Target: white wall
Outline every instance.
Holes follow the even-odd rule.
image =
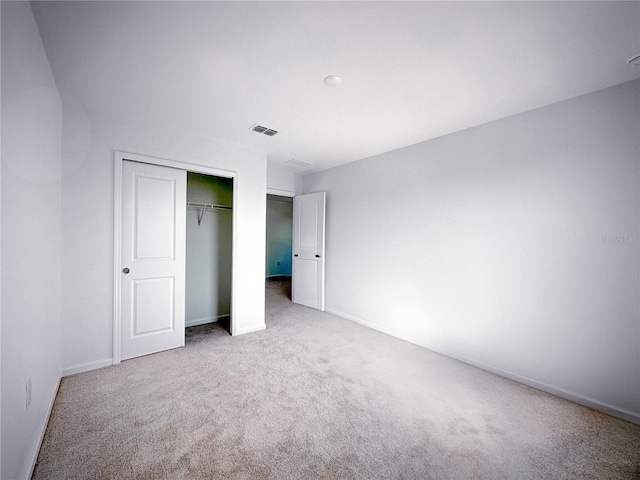
[[[312,175],[304,177],[304,192],[327,191],[327,262],[326,309],[410,341],[632,419],[640,422],[639,218],[640,84],[635,81]]]
[[[29,4],[25,2],[2,2],[1,44],[2,72],[2,156],[1,199],[2,247],[1,329],[2,333],[1,410],[2,425],[1,434],[2,469],[0,476],[4,479],[29,478],[60,378],[61,327],[60,312],[60,284],[61,146],[62,106]],[[27,410],[25,386],[29,376],[32,382],[32,402]]]
[[[232,210],[206,209],[202,212],[196,208],[187,208],[186,231],[186,310],[185,320],[186,326],[190,326],[213,322],[230,314],[231,303],[232,257]],[[187,178],[187,202],[193,202],[220,205],[232,207],[233,201],[233,179],[188,173]],[[200,225],[198,221],[198,215],[202,215]]]
[[[112,354],[113,210],[114,155],[116,150],[238,172],[235,181],[237,221],[235,225],[236,245],[234,257],[236,263],[234,324],[240,334],[264,328],[264,282],[266,187],[266,155],[153,123],[154,119],[143,114],[138,119],[106,119],[87,114],[73,98],[63,97],[64,104],[63,139],[62,256],[65,267],[62,272],[63,296],[63,360],[64,374],[110,364]]]
[[[302,192],[303,176],[287,171],[269,167],[267,171],[267,192],[272,195],[267,201],[267,228],[266,263],[265,268],[267,277],[274,276],[291,276],[291,245],[292,223],[292,205],[290,198]]]
[[[293,219],[293,199],[290,197],[282,197],[269,195],[267,199],[267,216],[266,277],[279,276],[291,276],[292,272],[292,241]]]
[[[291,196],[301,193],[302,189],[302,177],[291,172],[272,168],[268,168],[267,173],[267,185],[268,193],[276,195]]]

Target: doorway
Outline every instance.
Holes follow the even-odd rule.
[[[318,192],[310,194],[298,195],[292,197],[281,197],[267,194],[267,230],[266,287],[284,288],[282,284],[274,286],[275,279],[288,279],[288,292],[284,292],[293,302],[324,311],[325,247],[325,226],[326,192]]]
[[[266,262],[265,266],[266,278],[266,289],[276,289],[291,299],[292,253],[293,209],[293,197],[289,197],[267,194],[266,230]]]
[[[186,255],[185,328],[216,323],[228,332],[231,310],[232,250],[233,236],[232,214],[233,206],[233,179],[214,176],[191,172],[187,172]]]
[[[266,248],[266,278],[281,277],[291,277],[292,271],[292,242],[293,220],[293,198],[273,195],[267,195],[266,233],[267,237]]]

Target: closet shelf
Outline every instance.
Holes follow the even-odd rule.
[[[208,209],[217,209],[232,210],[232,207],[230,206],[211,204],[200,203],[194,202],[187,202],[187,207],[201,208]]]
[[[200,209],[197,220],[198,220],[198,226],[200,226],[205,210],[232,210],[232,207],[223,205],[209,204],[193,202],[187,202],[187,207],[197,208]]]

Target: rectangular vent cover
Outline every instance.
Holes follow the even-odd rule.
[[[258,124],[255,124],[250,127],[250,130],[253,130],[254,132],[261,133],[268,136],[272,136],[277,135],[278,131],[268,128]]]
[[[312,165],[310,162],[307,162],[295,159],[291,159],[287,161],[284,163],[298,167],[306,167]]]

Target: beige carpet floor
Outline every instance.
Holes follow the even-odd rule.
[[[640,427],[466,365],[342,319],[290,303],[286,295],[288,283],[280,281],[267,282],[267,330],[233,338],[219,325],[189,328],[186,347],[127,361],[120,365],[63,378],[35,470],[35,479],[624,479],[640,479]]]

